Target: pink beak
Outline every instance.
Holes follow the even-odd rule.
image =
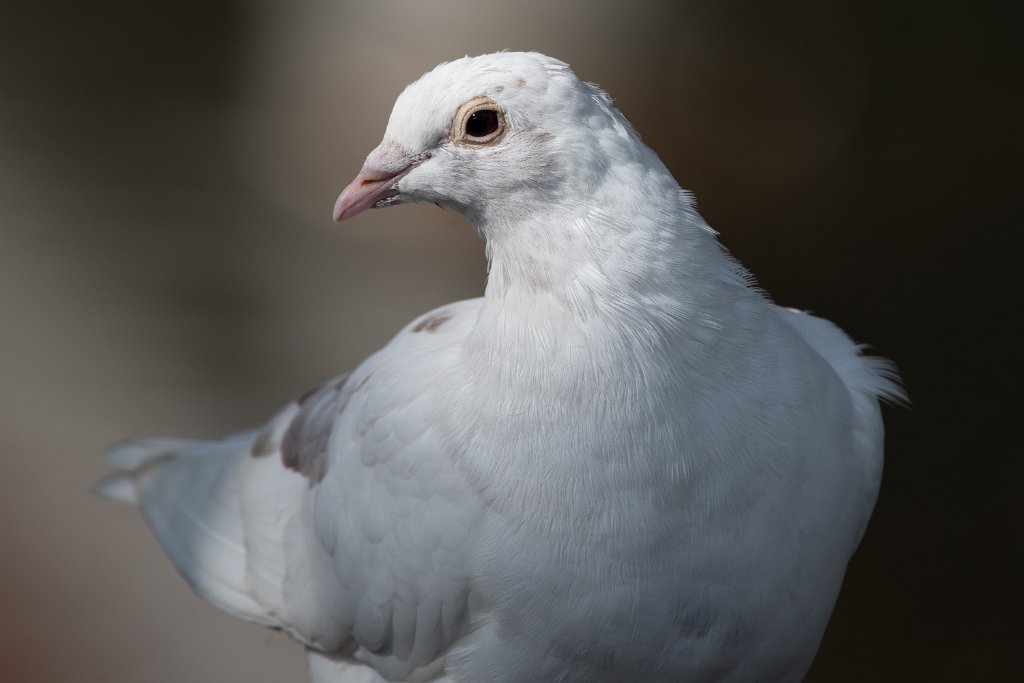
[[[365,166],[356,177],[341,193],[336,202],[333,214],[334,220],[338,222],[352,217],[373,206],[382,200],[394,196],[398,193],[393,188],[398,181],[412,170],[415,164],[411,164],[396,172],[389,172]]]

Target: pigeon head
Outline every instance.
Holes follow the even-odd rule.
[[[429,202],[464,215],[485,240],[488,265],[487,293],[498,295],[511,291],[552,293],[564,308],[581,309],[585,300],[591,309],[622,310],[625,293],[670,288],[677,279],[707,268],[728,270],[711,232],[695,210],[692,200],[599,88],[578,78],[566,63],[537,53],[502,52],[443,63],[406,88],[397,99],[381,143],[369,154],[360,173],[339,195],[333,215],[343,221],[369,208],[411,202]],[[651,312],[651,303],[636,295],[628,305]]]
[[[361,171],[339,196],[334,211],[334,220],[345,220],[369,208],[408,202],[428,202],[462,213],[477,225],[491,221],[495,216],[524,218],[539,211],[549,213],[568,197],[588,196],[614,161],[628,160],[649,152],[602,91],[578,78],[565,63],[537,53],[502,52],[443,63],[406,88],[396,101],[381,144],[369,154]]]

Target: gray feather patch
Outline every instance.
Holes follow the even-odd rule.
[[[346,374],[303,396],[298,402],[299,409],[284,434],[281,444],[281,456],[284,466],[309,478],[311,487],[323,480],[328,468],[327,448],[335,419],[344,409],[352,392],[345,390],[348,375]]]

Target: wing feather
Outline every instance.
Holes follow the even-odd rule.
[[[107,457],[122,470],[102,484],[107,495],[137,503],[172,561],[201,597],[239,617],[284,629],[310,647],[343,659],[351,654],[393,680],[432,671],[439,656],[466,629],[465,608],[469,585],[468,547],[483,506],[448,458],[437,423],[444,406],[438,401],[437,380],[453,356],[449,351],[471,327],[480,301],[453,304],[411,323],[391,343],[350,374],[339,376],[285,407],[261,429],[214,442],[143,438],[114,448]]]

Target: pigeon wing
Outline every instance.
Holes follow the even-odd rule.
[[[472,326],[480,300],[452,304],[418,318],[351,374],[339,376],[282,409],[263,429],[212,442],[139,438],[112,450],[107,458],[124,470],[100,484],[101,493],[137,504],[173,562],[200,596],[237,616],[285,630],[315,650],[356,657],[395,681],[429,665],[464,631],[469,587],[468,549],[484,507],[452,462],[441,427],[445,394],[457,355],[451,352]]]

